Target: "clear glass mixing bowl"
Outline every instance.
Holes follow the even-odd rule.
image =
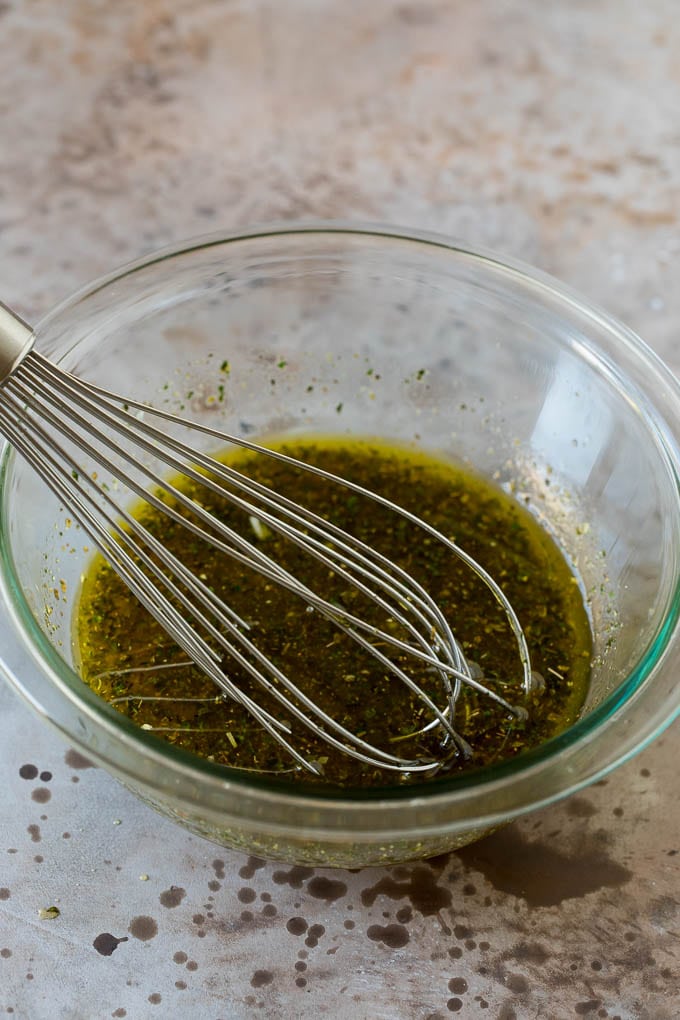
[[[595,645],[591,690],[581,717],[569,730],[513,761],[432,785],[335,793],[299,788],[228,770],[177,751],[139,729],[84,687],[73,667],[72,617],[79,578],[89,559],[86,537],[66,521],[57,501],[6,446],[0,453],[0,583],[6,607],[0,630],[3,675],[65,737],[156,808],[213,841],[265,856],[303,863],[350,866],[408,860],[458,847],[526,811],[553,801],[602,776],[651,740],[680,709],[678,616],[680,607],[680,392],[677,382],[643,343],[622,326],[541,274],[429,235],[322,224],[278,227],[205,239],[144,259],[100,281],[61,305],[37,327],[38,347],[62,365],[92,381],[252,438],[304,432],[383,436],[471,464],[513,492],[548,526],[573,565],[591,614]]]

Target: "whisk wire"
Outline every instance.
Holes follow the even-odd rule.
[[[294,747],[271,728],[288,731],[286,727],[246,696],[223,674],[221,660],[188,623],[160,593],[134,560],[116,543],[111,543],[111,532],[132,548],[137,557],[223,648],[232,659],[237,662],[291,713],[330,744],[369,764],[409,769],[413,771],[431,769],[434,763],[407,759],[391,755],[361,739],[324,712],[279,670],[228,621],[221,617],[220,621],[275,678],[323,721],[346,739],[369,753],[361,753],[337,740],[319,727],[262,674],[167,577],[115,518],[105,512],[81,482],[77,464],[64,451],[60,454],[78,477],[72,479],[73,485],[64,483],[63,471],[52,453],[50,438],[39,423],[31,423],[34,444],[29,448],[18,431],[12,434],[12,441],[23,454],[28,456],[43,478],[64,501],[73,504],[72,487],[90,506],[77,507],[78,516],[102,553],[127,582],[145,607],[161,622],[172,624],[178,643],[227,695],[245,706],[255,717],[300,763],[316,772],[315,766],[298,754]],[[202,589],[209,604],[220,609],[223,604],[160,543],[114,502],[106,492],[94,486],[96,494],[109,504],[130,529],[154,551],[167,569]],[[437,716],[443,713],[413,681],[376,648],[361,638],[361,643],[423,699]],[[230,553],[230,549],[199,529],[195,530],[214,545]],[[107,524],[107,529],[92,515],[91,508],[97,509]],[[47,408],[41,411],[46,421],[58,424]],[[112,465],[104,458],[99,458],[107,468]],[[71,439],[69,427],[62,429]],[[14,404],[15,413],[23,409]],[[448,727],[448,719],[441,722]]]
[[[146,404],[127,398],[126,405],[142,412],[146,411],[163,420],[184,426],[204,435],[233,444],[255,453],[262,454],[340,485],[357,494],[367,496],[378,504],[387,508],[440,541],[480,578],[503,609],[517,643],[523,671],[524,694],[530,694],[533,685],[528,645],[520,623],[512,606],[503,590],[483,566],[456,543],[442,534],[425,520],[378,493],[372,491],[346,478],[338,476],[312,463],[302,462],[280,451],[263,447],[246,438],[231,435],[155,407],[150,408]],[[85,383],[88,389],[110,399],[122,401],[122,399],[90,383]],[[287,502],[298,514],[314,516],[307,508],[291,502],[276,494],[283,504]],[[324,519],[324,524],[332,531],[337,527]],[[380,558],[378,551],[367,546],[368,551]],[[447,620],[442,616],[445,629],[450,633]],[[224,465],[219,465],[224,471],[232,471]],[[451,635],[452,645],[458,644]],[[394,566],[385,556],[385,562]],[[211,460],[211,468],[217,463]],[[405,575],[414,583],[409,574]],[[262,483],[254,483],[257,488]]]
[[[230,555],[307,598],[325,617],[338,622],[338,617],[427,662],[439,671],[449,698],[448,713],[452,719],[461,681],[514,713],[517,709],[493,689],[474,679],[464,655],[439,607],[419,583],[386,557],[333,524],[269,488],[164,433],[118,405],[124,399],[66,375],[58,380],[80,405],[113,428],[112,414],[121,433],[154,456],[160,456],[168,466],[197,482],[278,531],[332,568],[329,558],[335,560],[335,571],[387,611],[420,643],[423,653],[313,594],[234,531],[227,528],[166,480],[131,458],[127,459],[174,499],[224,536],[228,531],[230,540],[260,561],[257,565],[229,550]],[[293,519],[304,518],[310,528],[327,540],[330,532],[335,537],[338,550],[273,517],[260,507],[242,499],[196,470],[194,463],[244,491],[255,491],[268,506],[274,507]],[[185,427],[195,428],[247,448],[292,463],[288,456],[192,423],[188,420],[127,399],[125,405]],[[410,612],[434,635],[442,628],[436,649],[447,655],[448,663],[433,655],[434,642],[425,640],[420,632],[399,610],[406,600]],[[466,553],[432,527],[381,496],[380,503],[418,523],[463,558]],[[379,585],[397,601],[393,606],[386,603],[339,564],[349,560],[355,570]],[[364,488],[314,466],[314,472],[370,498],[375,496]],[[166,505],[156,501],[146,490],[136,487],[135,492],[193,531],[192,526]],[[502,590],[496,586],[494,593],[511,617],[523,640],[521,628]],[[468,746],[450,725],[444,726],[462,751]],[[81,392],[84,388],[101,399],[106,408],[99,406]],[[528,650],[524,649],[525,689],[527,691]],[[473,561],[481,578],[493,580]],[[41,370],[54,374],[54,369],[47,361]],[[129,485],[129,477],[107,463]],[[437,708],[432,725],[443,721]],[[385,563],[398,579],[380,568]],[[180,460],[168,453],[168,447],[180,454]],[[205,532],[196,532],[202,539],[212,540]],[[297,467],[307,469],[313,466],[294,462]],[[448,676],[455,678],[455,688],[451,688]],[[373,655],[373,645],[363,644]],[[432,617],[428,622],[421,607]],[[399,585],[399,577],[408,583]]]
[[[495,580],[459,546],[412,513],[364,487],[311,464],[302,463],[283,453],[109,392],[62,371],[27,346],[22,333],[20,355],[3,349],[4,378],[0,378],[1,431],[81,523],[102,555],[177,644],[226,696],[238,703],[285,748],[299,766],[318,774],[320,766],[300,753],[293,743],[290,725],[264,708],[230,677],[226,662],[235,663],[291,716],[331,746],[370,765],[405,772],[435,771],[441,764],[435,759],[401,757],[379,748],[341,724],[307,695],[248,636],[249,625],[119,502],[95,474],[87,472],[69,449],[77,450],[119,484],[216,549],[296,595],[362,647],[393,677],[405,684],[428,711],[430,719],[413,737],[438,725],[463,755],[470,747],[452,723],[462,684],[490,697],[514,715],[521,712],[475,675],[443,612],[422,585],[390,559],[337,526],[271,488],[193,448],[158,426],[158,421],[267,456],[339,485],[396,513],[442,543],[483,581],[503,610],[517,641],[526,695],[531,691],[531,669],[525,636],[510,603]],[[338,578],[369,599],[409,640],[365,620],[310,588],[138,456],[141,452],[238,508],[322,563]],[[438,674],[447,703],[443,709],[392,657],[404,653]]]
[[[368,575],[398,600],[406,598],[413,613],[424,623],[418,607],[424,605],[432,611],[434,628],[441,626],[443,633],[438,646],[457,667],[448,669],[440,660],[433,662],[445,676],[454,675],[457,686],[453,692],[447,687],[450,696],[449,711],[453,712],[461,681],[489,696],[512,712],[514,708],[497,693],[474,680],[464,656],[439,608],[424,589],[408,574],[376,550],[360,542],[333,524],[250,478],[181,443],[118,406],[123,401],[126,408],[136,408],[141,414],[148,413],[176,424],[191,428],[311,471],[375,500],[417,524],[443,542],[462,559],[487,583],[504,609],[521,640],[520,653],[524,670],[524,686],[527,693],[531,685],[528,652],[522,631],[512,608],[502,591],[484,570],[461,549],[431,526],[385,498],[369,492],[361,486],[311,465],[298,463],[279,451],[272,451],[239,437],[231,436],[135,401],[117,396],[77,379],[71,381],[65,372],[59,381],[78,403],[108,425],[113,422],[108,412],[117,418],[120,431],[154,456],[160,456],[168,466],[200,483],[247,512],[258,516],[274,530],[279,531],[326,563],[329,556],[338,563],[348,558],[360,573],[358,562],[376,560],[387,565],[409,583],[398,594],[391,586],[396,580],[371,562]],[[262,508],[242,500],[195,470],[191,461],[245,491],[256,491],[265,502],[295,519],[303,516],[311,528],[327,538],[329,532],[342,538],[338,550],[331,549],[295,528],[290,529],[277,518],[268,516]],[[132,463],[188,509],[214,525],[215,519],[168,482],[130,458]],[[230,532],[230,539],[277,571],[279,566],[257,552],[236,533]],[[97,395],[106,406],[106,410],[84,397],[83,388]],[[422,635],[401,617],[400,621],[420,642]],[[54,369],[48,361],[38,367],[53,377]],[[180,461],[168,454],[167,447],[179,452],[184,459]],[[403,648],[390,634],[382,634],[385,640]],[[356,587],[361,586],[354,576],[343,574]],[[432,643],[422,642],[428,650],[428,659],[432,659]],[[339,607],[333,606],[330,611],[333,617],[340,615]],[[151,501],[146,491],[136,488],[138,494]],[[354,624],[369,630],[364,623],[354,618]],[[364,588],[364,592],[377,601],[375,593]],[[172,514],[171,510],[164,504],[161,509]],[[224,535],[224,526],[218,521],[218,527]],[[129,477],[118,473],[129,485]],[[298,589],[300,583],[293,579],[294,588]],[[398,609],[390,607],[393,614],[398,615]]]
[[[368,566],[365,576],[384,581],[385,590],[398,600],[411,599],[415,593],[431,612],[433,626],[441,627],[446,640],[442,642],[443,649],[453,649],[453,660],[466,678],[467,674],[465,659],[444,616],[424,588],[399,567],[370,547],[360,542],[336,526],[252,479],[183,444],[117,406],[111,396],[93,388],[104,402],[108,411],[116,418],[121,433],[154,456],[159,457],[170,467],[259,519],[327,563],[328,556],[339,565],[345,560]],[[196,470],[195,464],[244,491],[257,492],[264,504],[282,512],[290,519],[296,521],[303,517],[311,529],[328,541],[329,532],[338,538],[337,549],[328,547],[324,542],[316,541],[298,528],[290,527],[258,506],[237,496]],[[144,471],[149,479],[173,497],[180,504],[219,530],[223,537],[227,529],[211,515],[204,513],[201,506],[188,498],[170,483],[134,460],[134,465]],[[113,424],[110,415],[94,402],[86,400],[78,390],[83,385],[79,381],[71,394],[78,404],[109,425]],[[275,570],[279,567],[257,551],[237,533],[230,530],[230,540]],[[371,561],[385,564],[406,583],[402,584]],[[188,427],[189,421],[170,415],[169,420]],[[168,455],[168,446],[177,452],[181,459]],[[136,493],[148,499],[147,491],[136,488]],[[118,472],[118,476],[129,485],[129,477]],[[115,444],[116,451],[125,457],[125,451]],[[84,428],[89,423],[80,419]],[[421,613],[414,604],[413,611]],[[426,620],[419,614],[420,623]]]
[[[112,462],[93,449],[69,428],[67,431],[70,438],[80,445],[90,456],[94,455],[99,464],[122,479],[138,494],[199,536],[245,564],[259,570],[295,592],[304,596],[320,610],[327,618],[332,619],[356,640],[360,640],[352,628],[358,627],[403,650],[411,650],[412,646],[399,641],[391,635],[378,629],[317,596],[283,571],[267,557],[253,549],[252,545],[248,543],[232,530],[228,529],[194,501],[186,498],[182,493],[169,483],[160,479],[146,467],[141,468],[155,484],[159,484],[181,504],[223,535],[228,534],[229,539],[247,551],[247,557],[242,560],[238,553],[215,541],[212,536],[194,526],[172,508],[159,501],[155,495],[139,487]],[[374,592],[336,565],[336,570],[343,576],[379,604],[397,620],[405,626],[426,651],[423,657],[436,667],[441,664],[441,660],[432,657],[432,646],[426,642],[410,621],[401,614],[396,606],[389,605]],[[311,551],[328,566],[328,557],[321,554],[322,544],[311,540],[314,544],[310,547],[308,538],[285,524],[278,528],[294,541]],[[397,593],[384,582],[392,579],[381,569],[382,578],[376,578],[375,574],[363,571],[366,576],[378,581],[399,599],[408,599],[410,608],[422,620],[422,615],[416,605],[412,605],[412,597],[405,586],[401,586],[401,591]],[[428,706],[454,739],[462,750],[467,750],[467,746],[439,710],[432,702],[426,701]],[[174,458],[166,455],[165,459],[168,465],[202,483],[206,481],[205,477]],[[248,512],[257,513],[261,509],[228,493],[226,497]],[[423,700],[423,691],[400,671],[396,671],[398,676]],[[450,696],[449,711],[452,717],[455,702],[448,680],[447,674],[443,673]],[[69,422],[79,421],[83,428],[88,428],[88,422],[74,412],[69,416]],[[375,655],[374,647],[362,639],[360,642],[371,654]],[[154,443],[145,443],[144,448],[149,452],[155,452],[157,448]],[[224,495],[223,489],[211,481],[211,488],[220,495]],[[156,441],[162,438],[159,432],[146,426]],[[265,514],[265,519],[271,522],[271,526],[275,528],[281,523]],[[458,670],[447,667],[455,674],[457,683],[461,677],[465,678],[468,674],[459,674]],[[50,414],[50,419],[58,428],[60,423]],[[250,558],[254,555],[261,561],[255,565]],[[351,557],[353,553],[352,549],[346,548],[345,554]],[[185,447],[181,447],[185,455],[191,452]],[[246,480],[239,475],[242,488]],[[204,458],[206,464],[217,463]],[[82,398],[77,403],[88,405]],[[108,423],[108,415],[104,414],[103,420]],[[340,624],[338,618],[343,619],[346,624]],[[103,441],[112,446],[105,436]],[[129,521],[131,528],[135,526],[134,522]],[[131,419],[136,426],[138,419]],[[130,430],[129,422],[126,431]],[[335,529],[342,535],[340,529]]]

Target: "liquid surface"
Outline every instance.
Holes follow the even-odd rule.
[[[398,678],[297,596],[219,553],[151,507],[138,514],[138,519],[249,624],[248,637],[314,700],[343,725],[385,750],[405,757],[442,759],[441,777],[513,757],[565,728],[576,718],[587,688],[591,647],[589,627],[579,588],[559,550],[541,526],[509,496],[459,467],[377,442],[320,439],[281,443],[275,448],[370,488],[421,517],[459,545],[489,571],[509,599],[526,634],[532,666],[544,679],[546,689],[524,696],[521,660],[504,612],[474,573],[442,544],[391,511],[351,491],[262,455],[240,451],[225,462],[330,520],[390,558],[424,586],[443,611],[468,658],[483,671],[484,681],[511,703],[529,710],[525,722],[481,694],[465,687],[456,705],[455,726],[473,750],[463,755],[451,742],[443,749],[441,728],[409,738],[429,719],[421,703]],[[192,665],[102,559],[97,557],[84,580],[77,617],[76,644],[83,677],[95,691],[156,736],[217,763],[302,782],[322,782],[345,786],[385,785],[423,779],[417,774],[405,777],[357,761],[334,749],[293,720],[291,742],[321,770],[321,780],[295,766],[288,754],[239,704],[218,698],[214,684]],[[200,485],[183,480],[181,489],[325,598],[403,637],[401,628],[340,577],[254,518]],[[391,652],[392,659],[418,681],[441,709],[447,705],[441,679],[409,656]],[[222,664],[231,679],[279,718],[291,719],[232,659]]]

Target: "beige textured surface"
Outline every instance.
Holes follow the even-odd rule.
[[[82,282],[152,248],[203,231],[275,218],[318,216],[375,219],[445,231],[526,259],[575,285],[639,331],[679,371],[680,35],[675,0],[573,0],[413,0],[246,2],[195,0],[0,2],[0,261],[4,298],[33,320]],[[582,1016],[645,1020],[673,1020],[680,1013],[680,805],[677,782],[677,727],[600,786],[543,811],[459,856],[395,872],[306,874],[221,852],[156,817],[100,771],[77,769],[64,746],[3,688],[0,692],[0,761],[5,785],[0,807],[0,1012],[31,1020],[103,1017],[283,1018],[324,1016],[418,1020],[459,1016],[525,1020]],[[107,956],[92,945],[102,932],[128,939]],[[30,762],[51,779],[21,779],[19,768]],[[42,922],[37,911],[56,902],[61,917]]]

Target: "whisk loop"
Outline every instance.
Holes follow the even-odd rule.
[[[293,465],[387,508],[448,548],[484,582],[504,611],[517,643],[525,695],[533,689],[528,647],[518,619],[501,588],[472,557],[429,524],[380,495],[314,465],[295,460],[288,455],[102,389],[64,371],[34,350],[31,328],[0,305],[0,430],[81,524],[105,559],[185,654],[215,683],[221,695],[239,703],[291,756],[300,768],[319,774],[319,764],[301,754],[292,741],[289,720],[293,718],[336,749],[374,767],[408,773],[431,773],[441,766],[438,758],[407,758],[373,744],[329,715],[263,652],[248,635],[250,625],[125,508],[136,496],[244,568],[253,570],[305,601],[309,609],[332,623],[415,695],[429,718],[410,737],[440,727],[443,750],[451,742],[463,756],[471,751],[454,724],[456,704],[464,684],[521,718],[525,709],[509,704],[467,660],[445,616],[422,585],[386,556],[319,515],[177,438],[169,428],[188,430],[193,437],[229,444]],[[369,622],[312,589],[169,480],[179,474],[242,510],[258,528],[273,531],[318,561],[383,611],[398,633]],[[282,708],[284,719],[264,708],[230,677],[229,662],[235,663]],[[394,659],[408,655],[419,667],[434,670],[441,684],[441,705]],[[99,470],[116,483],[110,486],[98,480]],[[82,455],[97,471],[83,470]]]

